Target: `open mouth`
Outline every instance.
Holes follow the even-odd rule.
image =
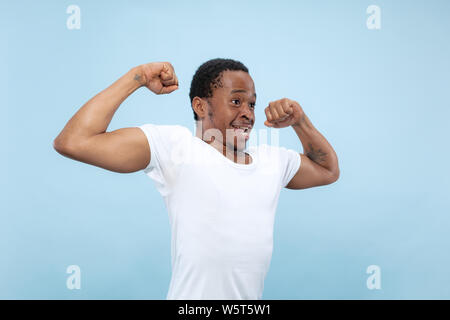
[[[232,125],[232,127],[236,130],[234,131],[239,130],[243,130],[244,133],[248,133],[250,131],[251,127],[247,126],[236,126]]]
[[[252,126],[250,125],[231,125],[234,130],[235,135],[238,137],[244,138],[246,140],[250,139],[249,138],[249,136]]]

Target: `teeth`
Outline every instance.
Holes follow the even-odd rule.
[[[232,126],[235,128],[244,130],[248,130],[250,128],[248,127],[240,127]]]

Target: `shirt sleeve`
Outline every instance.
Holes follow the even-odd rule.
[[[282,187],[286,187],[298,171],[300,167],[301,163],[301,157],[299,152],[284,147],[280,147],[279,149],[281,169],[281,183]]]
[[[183,161],[183,157],[186,153],[189,147],[190,138],[193,134],[185,127],[177,125],[163,125],[145,124],[138,127],[143,131],[147,138],[150,149],[150,161],[147,167],[143,170],[146,175],[153,180],[157,189],[163,196],[167,196],[170,192],[176,180],[180,168]]]

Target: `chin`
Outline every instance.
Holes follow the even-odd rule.
[[[246,142],[240,144],[228,143],[227,146],[230,150],[234,150],[236,152],[243,152],[245,150],[246,146]]]

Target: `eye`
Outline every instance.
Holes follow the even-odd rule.
[[[232,99],[231,102],[237,106],[240,105],[240,100],[238,99]],[[253,109],[255,109],[255,107],[256,103],[249,103],[249,107]],[[238,103],[236,104],[233,102],[238,101]]]

